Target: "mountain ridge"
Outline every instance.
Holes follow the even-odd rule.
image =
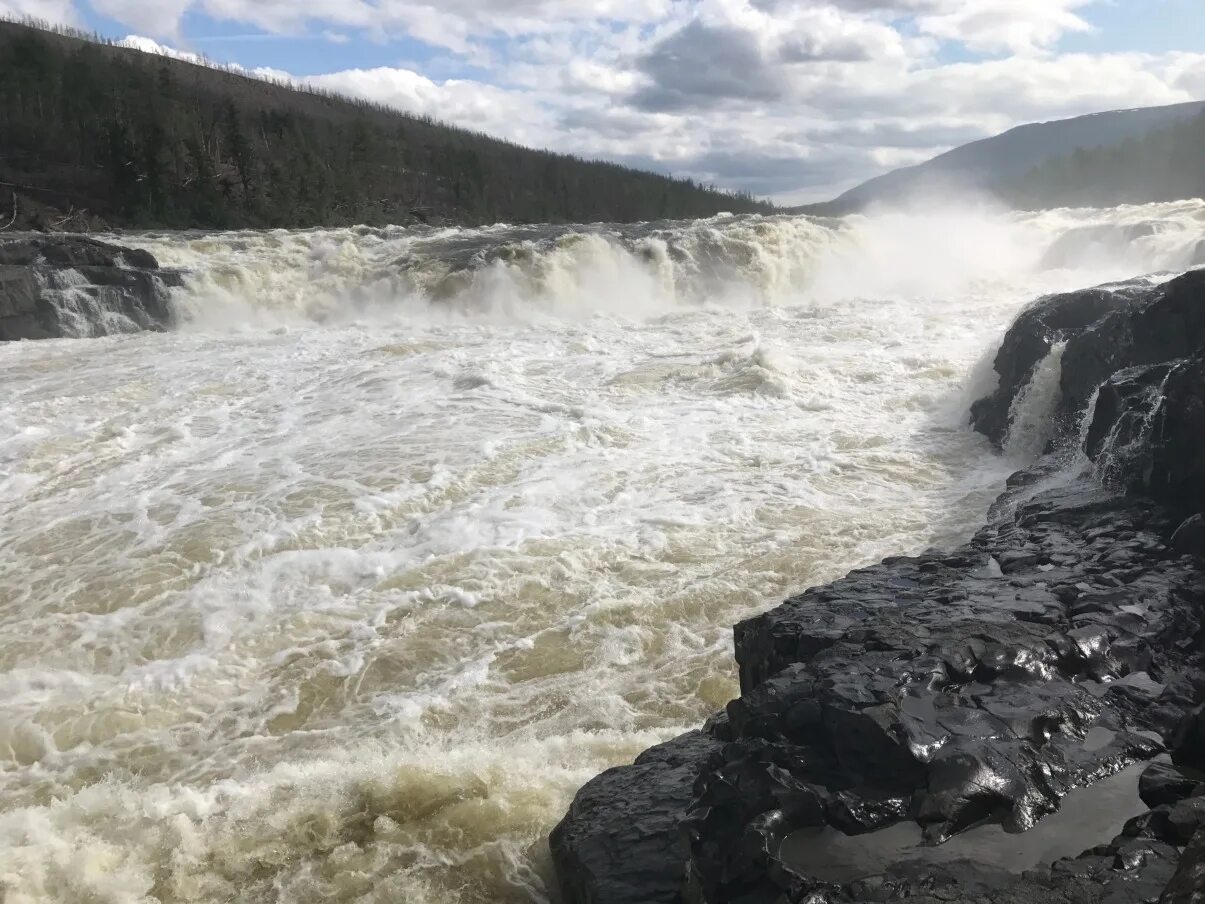
[[[1052,161],[1069,156],[1080,150],[1114,147],[1205,113],[1205,100],[1170,105],[1102,111],[1064,119],[1022,124],[999,134],[956,147],[920,164],[894,170],[863,182],[829,202],[793,208],[794,212],[822,215],[841,215],[858,212],[874,204],[899,201],[937,191],[974,190],[1007,196],[1012,185],[1023,180],[1028,173]]]

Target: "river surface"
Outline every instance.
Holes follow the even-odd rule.
[[[585,780],[702,721],[737,693],[731,625],[791,594],[887,555],[958,541],[974,530],[1006,475],[1038,451],[1050,393],[1033,391],[1003,458],[965,427],[967,402],[984,391],[992,349],[1019,308],[1038,293],[1189,265],[1205,232],[1205,203],[1021,215],[969,210],[834,219],[732,218],[631,227],[336,231],[120,236],[190,274],[174,301],[182,323],[172,332],[0,346],[0,898],[7,904],[147,904],[151,902],[541,902],[553,899],[545,837]]]

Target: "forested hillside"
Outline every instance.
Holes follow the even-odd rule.
[[[16,193],[16,216],[11,228],[190,228],[295,227],[401,223],[423,220],[458,223],[623,221],[710,216],[718,212],[766,212],[773,208],[749,197],[721,193],[688,181],[521,147],[373,105],[272,84],[233,73],[13,23],[0,23],[0,229],[9,222]]]
[[[1058,158],[1032,170],[1004,193],[1017,206],[1036,209],[1063,206],[1113,206],[1125,203],[1143,203],[1205,197],[1205,113],[1170,127],[1154,130],[1140,138],[1131,138],[1116,146],[1077,150],[1074,154]]]

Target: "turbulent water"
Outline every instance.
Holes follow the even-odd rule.
[[[1205,231],[1205,203],[1025,216],[973,211],[828,220],[738,218],[615,229],[375,230],[124,236],[190,276],[175,300],[181,323],[174,331],[0,347],[0,891],[4,902],[526,902],[552,899],[545,837],[584,780],[701,721],[736,694],[730,626],[785,596],[884,555],[957,540],[975,526],[1008,470],[1040,449],[1042,414],[1056,402],[1058,360],[1048,361],[1021,408],[1010,457],[997,458],[963,424],[994,344],[1021,305],[1040,292],[1190,265]]]

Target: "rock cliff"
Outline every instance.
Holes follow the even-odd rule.
[[[0,341],[94,336],[168,328],[173,321],[168,291],[182,280],[177,272],[162,269],[149,252],[124,248],[80,236],[34,236],[0,239]]]

